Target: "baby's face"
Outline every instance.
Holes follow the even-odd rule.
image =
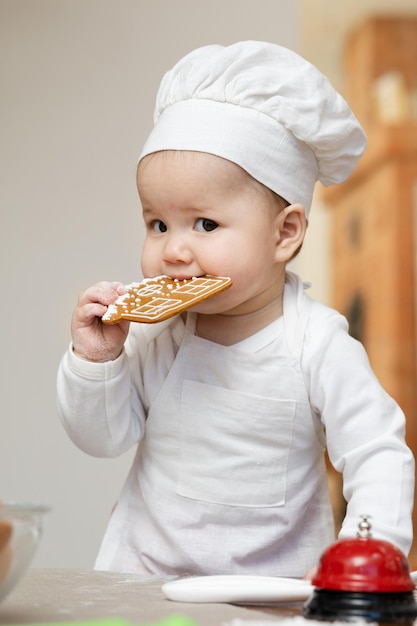
[[[198,305],[195,310],[202,313],[222,313],[241,308],[246,312],[266,290],[271,291],[282,274],[282,263],[276,261],[277,217],[281,210],[279,202],[272,192],[256,182],[238,166],[222,158],[205,153],[178,151],[166,151],[147,156],[140,162],[137,179],[146,230],[146,236],[142,256],[142,270],[145,278],[163,274],[180,279],[208,274],[231,277],[234,286],[223,293]]]

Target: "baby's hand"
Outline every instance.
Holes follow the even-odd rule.
[[[311,581],[314,577],[317,572],[317,567],[312,567],[314,568],[310,568],[305,574],[303,578],[304,580],[308,580]]]
[[[128,332],[129,322],[124,321],[113,325],[106,325],[102,323],[101,318],[107,310],[107,306],[111,304],[126,291],[121,283],[100,282],[80,293],[77,305],[73,313],[71,327],[74,354],[86,360],[96,362],[104,362],[116,359],[121,353]]]

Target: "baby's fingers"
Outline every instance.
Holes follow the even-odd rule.
[[[123,287],[118,283],[107,283],[104,282],[96,284],[80,293],[77,305],[74,311],[72,322],[72,331],[88,326],[95,322],[97,318],[101,318],[107,310],[107,307],[115,301],[119,294],[119,290]]]
[[[80,293],[78,301],[78,306],[85,306],[83,305],[94,303],[102,305],[106,307],[114,302],[118,296],[124,293],[125,289],[122,283],[116,282],[101,282],[92,286]]]
[[[115,359],[120,354],[127,335],[129,324],[119,324],[111,328],[105,327],[101,320],[109,305],[113,303],[125,290],[121,283],[100,282],[82,292],[79,296],[78,303],[73,313],[71,327],[73,350],[79,357],[92,361],[101,362]]]

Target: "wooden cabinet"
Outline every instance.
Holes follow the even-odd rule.
[[[371,19],[359,27],[347,41],[345,54],[346,68],[346,83],[345,96],[368,135],[368,148],[357,169],[346,183],[323,191],[323,196],[331,211],[332,271],[332,304],[349,319],[352,334],[361,340],[367,351],[373,368],[385,389],[395,398],[406,414],[408,443],[417,457],[417,339],[416,335],[417,217],[417,17],[402,17],[398,18],[384,17]],[[417,540],[409,557],[413,568],[417,569]],[[415,514],[415,532],[417,536],[417,509]]]

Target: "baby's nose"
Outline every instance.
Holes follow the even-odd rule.
[[[164,252],[164,260],[169,263],[189,263],[193,260],[193,255],[186,236],[179,234],[171,234],[167,237]]]

